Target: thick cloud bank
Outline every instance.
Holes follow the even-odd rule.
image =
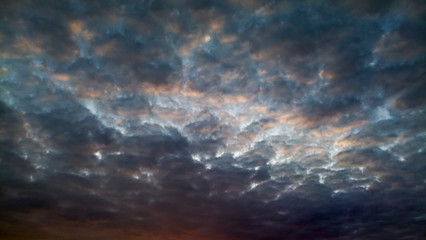
[[[7,239],[261,239],[329,239],[344,240],[394,239],[417,240],[426,236],[426,3],[420,0],[392,1],[266,1],[244,0],[214,1],[159,0],[139,1],[85,1],[81,0],[47,1],[4,0],[0,9],[0,239]]]

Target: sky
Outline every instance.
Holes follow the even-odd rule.
[[[276,240],[331,239],[335,240],[422,239],[426,236],[426,5],[423,0],[261,1],[250,0],[196,1],[185,0],[95,1],[71,0],[2,0],[0,10],[0,239],[57,240],[87,239],[172,240]]]

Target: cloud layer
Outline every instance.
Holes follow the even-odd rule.
[[[426,5],[421,1],[285,1],[92,1],[5,1],[1,11],[0,56],[0,235],[2,239],[345,239],[419,239],[424,236],[426,184],[426,148],[425,15]]]

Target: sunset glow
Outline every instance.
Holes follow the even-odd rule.
[[[398,1],[374,1],[360,0],[328,1],[185,0],[89,1],[77,0],[49,1],[5,0],[0,5],[0,239],[57,240],[94,239],[122,239],[279,240],[325,239],[346,240],[393,239],[421,239],[425,236],[426,196],[426,44],[425,2],[416,0]]]

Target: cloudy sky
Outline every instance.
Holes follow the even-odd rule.
[[[353,240],[394,239],[416,240],[425,237],[426,212],[426,4],[423,0],[263,1],[248,0],[210,1],[169,0],[111,1],[58,0],[46,1],[2,0],[0,11],[0,239],[54,240],[97,239],[233,240],[284,239],[288,240],[317,239]]]

